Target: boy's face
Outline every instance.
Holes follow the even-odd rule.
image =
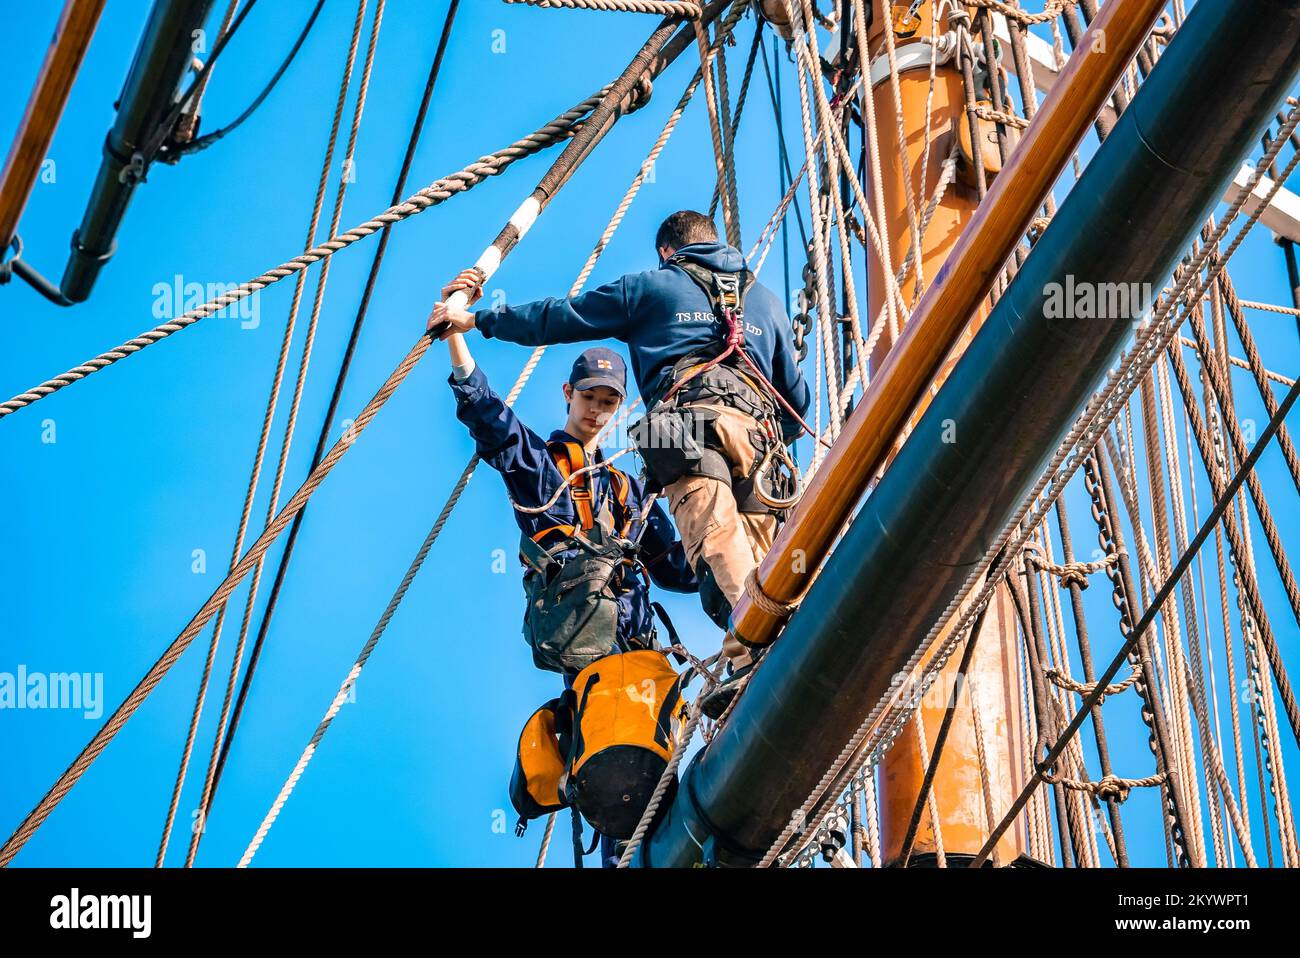
[[[590,442],[620,407],[622,398],[615,389],[605,386],[597,386],[583,390],[575,390],[571,384],[565,383],[563,389],[566,400],[570,406],[565,431],[584,442]]]

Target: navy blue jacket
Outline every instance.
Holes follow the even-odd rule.
[[[524,507],[537,507],[548,501],[564,482],[548,451],[546,441],[523,424],[490,385],[478,365],[463,383],[448,377],[456,399],[456,416],[469,428],[480,457],[502,475],[511,500]],[[658,500],[653,506],[641,542],[642,563],[657,586],[675,592],[698,592],[699,581],[687,563],[684,549],[668,516]],[[648,633],[654,619],[647,588],[641,576],[629,574],[624,579],[626,591],[619,596],[619,638],[624,640]],[[544,513],[532,514],[511,509],[522,533],[530,537],[555,525],[577,525],[578,519],[571,496],[565,494]],[[628,473],[629,485],[627,504],[634,520],[644,512],[647,496],[638,477]],[[596,503],[612,493],[605,469],[586,474]],[[549,439],[581,442],[562,430],[555,430]],[[598,450],[593,460],[603,460]]]
[[[628,344],[633,374],[643,398],[658,394],[666,385],[673,363],[693,353],[720,349],[725,333],[721,319],[713,315],[709,297],[683,269],[670,264],[645,272],[630,274],[571,298],[550,298],[520,306],[500,306],[475,312],[476,326],[484,336],[530,346],[615,338]],[[810,391],[800,371],[789,319],[777,294],[755,282],[745,297],[745,352],[801,417],[810,405]],[[716,271],[735,272],[745,267],[743,256],[731,246],[719,243],[699,243],[681,247],[676,254]]]

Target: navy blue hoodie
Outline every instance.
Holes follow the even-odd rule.
[[[550,298],[520,306],[502,306],[476,311],[475,322],[482,335],[528,346],[570,343],[611,338],[627,343],[633,374],[643,397],[660,393],[675,362],[693,353],[720,349],[725,333],[721,319],[714,316],[709,298],[690,276],[678,266],[669,264],[654,270],[631,274],[571,298]],[[790,321],[778,295],[755,281],[745,297],[745,349],[761,371],[802,417],[810,404],[810,392],[798,366]],[[681,247],[675,254],[714,270],[735,273],[746,266],[741,253],[723,243],[698,243]]]
[[[456,415],[469,429],[480,457],[501,474],[511,499],[523,507],[537,507],[547,502],[564,481],[547,450],[546,441],[526,426],[490,385],[482,369],[476,366],[466,380],[459,382],[453,376],[448,379],[456,399]],[[684,549],[660,501],[653,502],[641,542],[644,567],[658,587],[671,591],[689,593],[698,591],[698,580],[686,560]],[[622,640],[648,633],[654,621],[647,585],[640,576],[629,575],[619,596],[618,632]],[[522,533],[530,537],[558,525],[574,525],[579,522],[571,496],[565,495],[541,515],[511,510]],[[647,498],[643,485],[636,475],[629,474],[628,506],[634,516],[644,514]],[[608,494],[608,478],[605,469],[591,473],[597,502]],[[579,441],[562,430],[555,430],[549,440]],[[604,460],[598,449],[592,461]]]

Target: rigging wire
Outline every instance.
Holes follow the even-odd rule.
[[[215,64],[258,1],[248,0],[247,4],[239,11],[228,29],[221,33],[214,45],[212,53],[183,95],[178,98],[169,112],[138,151],[143,157],[146,168],[159,154],[181,116],[194,98],[201,93]]]
[[[184,156],[206,149],[235,130],[255,112],[274,89],[295,58],[313,27],[326,0],[318,0],[290,50],[269,81],[246,109],[227,125],[184,143],[169,143],[164,148],[163,158],[174,163]]]
[[[213,779],[211,805],[232,746],[250,688],[266,639],[306,511],[306,506],[295,518],[288,534],[247,667],[242,678],[229,724],[223,739]],[[326,450],[329,437],[390,238],[390,226],[385,226],[381,233],[347,345],[338,371],[328,407],[319,433],[309,472],[318,466]],[[417,113],[410,132],[402,165],[393,192],[392,204],[398,203],[403,195],[434,91],[460,0],[451,0]]]

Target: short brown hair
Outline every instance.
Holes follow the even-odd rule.
[[[663,221],[658,229],[655,241],[656,249],[664,247],[675,249],[695,243],[715,242],[719,239],[715,224],[708,216],[693,210],[682,210],[673,213]]]

